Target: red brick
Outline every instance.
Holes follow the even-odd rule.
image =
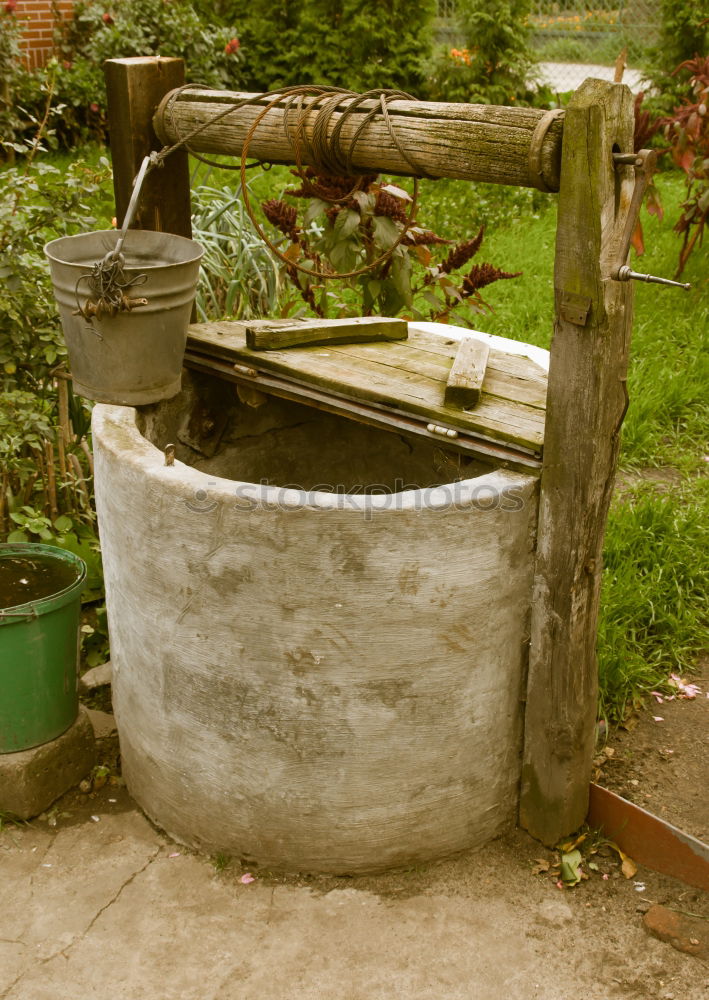
[[[53,50],[53,41],[54,19],[51,0],[18,0],[16,15],[24,27],[23,36],[23,48],[27,65],[32,69],[44,64],[51,55]],[[57,8],[65,17],[70,16],[73,6],[73,0],[59,0]]]
[[[646,930],[654,936],[669,943],[677,950],[704,959],[709,959],[709,930],[704,920],[671,910],[661,905],[657,904],[650,908],[644,917],[644,923]]]

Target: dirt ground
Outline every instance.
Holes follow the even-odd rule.
[[[596,781],[705,842],[709,842],[709,796],[707,792],[707,779],[709,775],[709,699],[705,696],[709,688],[709,658],[704,658],[698,675],[686,678],[702,690],[694,700],[676,699],[660,703],[654,699],[648,709],[629,720],[628,727],[619,729],[608,743],[613,755],[602,761],[599,754],[600,773]]]
[[[287,877],[253,869],[253,882],[236,859],[200,857],[172,841],[146,821],[116,777],[117,741],[111,737],[101,741],[101,757],[111,775],[101,789],[69,792],[49,813],[27,825],[7,826],[0,836],[0,863],[5,904],[0,910],[0,999],[8,1000],[232,1000],[378,1000],[617,1000],[699,1000],[709,995],[709,900],[705,893],[640,867],[631,879],[623,877],[617,852],[590,835],[582,845],[586,878],[572,889],[558,887],[557,857],[517,829],[480,850],[410,870],[372,877]],[[706,675],[700,698],[652,705],[633,728],[613,736],[600,780],[699,837],[707,832]],[[647,934],[642,916],[654,902],[702,917],[704,958],[685,954]]]

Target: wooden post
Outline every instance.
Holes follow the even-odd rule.
[[[614,168],[613,151],[633,152],[633,103],[630,91],[623,85],[587,80],[568,105],[564,126],[555,267],[555,325],[551,353],[532,618],[519,824],[550,847],[582,825],[587,811],[597,705],[596,640],[603,540],[619,446],[619,434],[627,403],[626,376],[632,317],[632,285],[610,280],[632,191],[633,168]]]
[[[121,225],[129,202],[134,180],[144,156],[162,146],[152,128],[152,118],[156,108],[166,93],[184,84],[184,62],[179,58],[136,57],[108,60],[104,66],[107,90],[110,141],[113,164],[117,221]],[[147,177],[132,228],[164,232],[191,237],[190,189],[187,153],[179,149],[166,159],[162,168],[152,171]]]

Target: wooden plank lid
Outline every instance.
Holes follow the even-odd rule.
[[[244,380],[252,376],[258,386],[258,375],[274,376],[336,396],[415,418],[443,432],[458,432],[493,441],[534,456],[541,455],[544,433],[547,380],[545,351],[523,344],[477,333],[473,334],[489,342],[489,353],[480,398],[475,405],[466,409],[458,403],[446,402],[446,386],[461,340],[473,333],[441,324],[409,323],[408,338],[377,343],[336,343],[292,347],[281,350],[250,350],[246,340],[247,322],[215,322],[192,325],[189,330],[187,364],[208,358],[231,363]]]

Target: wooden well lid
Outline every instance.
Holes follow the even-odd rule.
[[[539,467],[544,437],[547,383],[546,352],[532,346],[440,324],[408,323],[408,339],[374,343],[348,343],[292,347],[282,350],[251,350],[246,344],[246,324],[241,322],[216,322],[190,325],[185,364],[260,389],[369,422],[444,437],[448,446],[474,452],[502,464],[521,465],[531,470]],[[469,334],[489,340],[490,348],[480,401],[470,409],[444,403],[446,384],[461,339]]]

